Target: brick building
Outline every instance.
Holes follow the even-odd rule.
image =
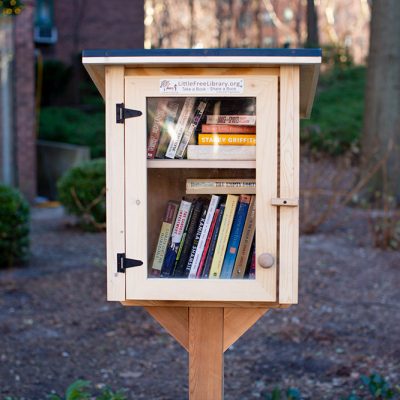
[[[144,11],[143,0],[122,0],[117,3],[104,0],[79,0],[75,1],[65,0],[25,0],[23,10],[19,16],[0,19],[0,70],[1,74],[0,89],[0,181],[17,187],[23,192],[30,201],[34,200],[37,192],[36,171],[36,129],[35,106],[35,49],[41,52],[45,59],[57,59],[80,70],[80,54],[83,48],[142,48],[144,41]]]

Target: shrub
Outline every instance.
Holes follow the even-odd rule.
[[[18,190],[4,185],[0,185],[0,267],[8,267],[20,262],[25,262],[28,256],[29,244],[29,206],[27,202]]]
[[[104,118],[104,112],[91,113],[85,112],[75,108],[61,107],[46,107],[41,110],[39,126],[39,138],[45,140],[68,143],[72,144],[90,146],[91,154],[92,158],[104,157],[105,153],[105,141]]]
[[[68,170],[57,184],[60,202],[63,204],[68,213],[78,216],[83,227],[89,229],[94,229],[98,230],[105,229],[106,208],[105,203],[105,159],[96,159],[81,164]]]

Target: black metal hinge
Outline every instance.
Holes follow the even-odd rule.
[[[143,265],[143,263],[141,260],[137,260],[128,258],[125,257],[125,253],[117,253],[117,270],[118,272],[125,273],[126,269],[128,268],[137,267]]]
[[[134,110],[130,109],[124,107],[124,103],[117,103],[116,106],[116,122],[119,123],[124,123],[125,119],[129,118],[138,117],[142,115],[142,112],[138,110]]]

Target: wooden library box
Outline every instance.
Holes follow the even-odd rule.
[[[299,119],[310,116],[321,60],[321,51],[317,49],[160,49],[156,50],[88,50],[83,52],[83,63],[105,101],[106,114],[107,285],[108,299],[128,305],[176,305],[199,304],[217,307],[227,303],[242,306],[282,307],[298,302],[299,170]]]

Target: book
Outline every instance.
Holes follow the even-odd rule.
[[[210,228],[213,220],[214,214],[217,208],[218,204],[220,200],[220,196],[212,195],[208,208],[207,213],[204,219],[204,224],[202,228],[201,232],[193,259],[191,264],[189,258],[188,269],[190,266],[189,274],[189,278],[196,278],[201,259]]]
[[[219,278],[225,254],[233,221],[236,209],[238,202],[239,196],[229,194],[227,197],[224,214],[221,224],[220,230],[211,266],[209,277],[210,279],[215,278]]]
[[[205,220],[207,215],[208,209],[207,205],[203,209],[199,222],[190,253],[190,255],[184,272],[184,276],[187,277],[189,276],[193,263],[198,247],[200,239],[201,236],[204,229]]]
[[[186,149],[192,138],[196,129],[200,122],[204,112],[207,105],[207,101],[201,101],[194,112],[193,117],[190,124],[185,130],[177,151],[176,154],[176,158],[183,158],[185,154]]]
[[[168,201],[166,210],[164,215],[162,224],[152,265],[152,275],[159,276],[161,271],[169,240],[176,217],[178,211],[179,203],[172,201]]]
[[[175,129],[175,122],[179,107],[179,102],[168,102],[167,113],[161,132],[161,134],[155,155],[155,158],[164,158],[169,145],[170,141]]]
[[[220,212],[220,208],[216,208],[211,225],[208,234],[204,248],[200,262],[199,266],[197,270],[196,278],[200,278],[202,276],[203,272],[203,268],[206,260],[213,234],[216,224],[216,222]]]
[[[225,209],[225,203],[224,203],[219,207],[219,211],[218,216],[216,220],[215,226],[209,247],[209,248],[202,272],[202,278],[209,278],[209,275],[212,262],[218,238],[223,217]]]
[[[243,229],[247,215],[249,206],[251,200],[251,196],[247,195],[242,195],[239,197],[239,201],[232,225],[231,231],[221,270],[220,277],[222,279],[230,279],[234,267],[238,249],[241,240]]]
[[[256,116],[254,115],[208,115],[206,121],[207,124],[221,124],[242,125],[255,125],[256,123]]]
[[[194,207],[192,206],[189,213],[188,218],[187,218],[183,234],[182,235],[181,242],[180,242],[176,258],[174,267],[172,273],[173,276],[176,267],[179,261],[181,256],[184,243],[186,238],[189,225],[189,221],[190,221],[192,216]]]
[[[168,148],[164,157],[174,159],[177,151],[186,127],[190,118],[195,101],[195,97],[189,97],[185,99],[185,102],[181,111],[173,133],[174,133],[169,143]]]
[[[256,160],[256,146],[234,146],[230,145],[220,146],[198,145],[189,145],[187,149],[187,158],[194,160]]]
[[[243,230],[242,236],[239,247],[234,267],[232,274],[232,278],[236,278],[240,279],[244,277],[245,272],[255,233],[256,217],[256,205],[255,196],[252,196],[249,206],[245,224]]]
[[[190,210],[192,206],[192,203],[188,201],[182,200],[175,221],[174,225],[166,252],[160,275],[162,277],[169,277],[173,272],[174,267],[177,254],[182,237],[183,232],[187,221]]]
[[[249,268],[248,277],[250,279],[255,279],[256,269],[256,259],[255,244],[253,240],[253,242],[252,249],[250,254],[251,254],[248,261],[248,270]]]
[[[221,145],[252,146],[256,146],[256,135],[250,134],[212,134],[200,133],[198,136],[198,145]]]
[[[189,259],[196,233],[202,213],[203,207],[203,201],[197,199],[193,204],[193,211],[192,215],[188,224],[187,233],[184,241],[179,260],[176,264],[173,274],[174,277],[184,277],[186,266]]]
[[[243,134],[255,134],[256,132],[256,128],[255,126],[247,125],[240,125],[218,124],[202,124],[201,131],[204,133],[217,133],[236,134],[234,133]]]
[[[168,109],[167,106],[167,99],[162,98],[158,102],[156,111],[152,127],[148,138],[147,155],[147,159],[154,159],[160,138],[161,133],[164,121],[165,121]]]
[[[186,193],[189,194],[256,194],[256,179],[226,179],[222,178],[220,179],[186,179]]]

